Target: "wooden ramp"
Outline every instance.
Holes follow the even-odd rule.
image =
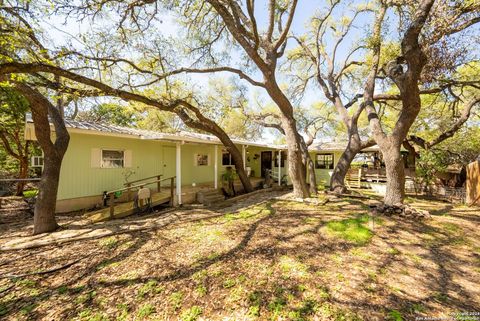
[[[123,218],[133,214],[136,212],[135,203],[131,194],[144,188],[148,185],[157,185],[156,192],[150,189],[151,207],[167,203],[173,206],[174,196],[174,182],[175,176],[164,179],[161,178],[161,174],[154,176],[126,183],[126,187],[105,193],[109,206],[96,211],[87,213],[84,217],[94,223],[119,218]],[[170,186],[166,189],[161,187],[162,181],[170,181]],[[115,195],[121,195],[125,192],[126,199],[122,198],[122,200]],[[133,183],[140,183],[134,186]],[[151,181],[152,177],[156,180]]]
[[[135,213],[134,201],[132,201],[115,204],[115,210],[112,217],[110,214],[110,206],[93,212],[86,213],[86,218],[94,223],[98,222],[105,221],[112,219],[122,218],[126,217]],[[165,191],[154,193],[152,195],[152,207],[162,204],[171,203],[171,198],[170,191]]]

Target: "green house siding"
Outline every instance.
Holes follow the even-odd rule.
[[[317,184],[322,184],[326,186],[330,186],[330,181],[331,177],[333,174],[333,169],[315,169],[316,178]],[[334,162],[334,167],[337,165],[338,161],[342,154],[342,152],[335,151],[335,152],[326,151],[324,152],[314,152],[310,153],[311,158],[315,165],[315,159],[316,154],[333,154]]]
[[[261,152],[264,151],[271,151],[274,153],[278,152],[272,149],[253,146],[249,146],[247,149],[247,166],[251,167],[253,173],[252,174],[253,177],[261,177]],[[272,159],[274,158],[272,154]],[[272,163],[272,167],[273,169],[273,165]]]
[[[214,145],[200,144],[183,144],[181,147],[181,171],[182,185],[190,185],[193,183],[200,184],[198,183],[214,182]],[[200,166],[196,166],[196,155],[200,155],[208,155],[208,165]],[[221,154],[219,157],[219,164],[221,164]],[[219,155],[221,150],[219,147]]]
[[[164,157],[163,152],[165,143],[120,137],[114,137],[84,134],[72,133],[69,146],[63,161],[60,176],[59,189],[57,199],[60,200],[90,196],[101,195],[103,191],[122,188],[125,181],[125,176],[127,169],[135,172],[129,178],[130,181],[140,178],[161,174],[166,170],[163,166]],[[91,163],[92,151],[94,148],[101,149],[109,149],[130,150],[132,155],[132,163],[130,168],[94,168]],[[172,153],[176,152],[174,148],[170,148]],[[175,162],[172,167],[175,168]]]
[[[78,133],[70,133],[71,140],[62,165],[57,199],[62,200],[100,195],[105,191],[123,188],[127,172],[133,172],[127,179],[130,181],[151,176],[161,175],[165,178],[176,175],[176,143],[124,137],[94,135]],[[215,173],[215,144],[206,144],[186,143],[181,145],[181,177],[182,185],[187,185],[213,182]],[[95,149],[127,150],[131,152],[131,167],[125,168],[100,168],[92,166],[92,152]],[[248,146],[246,150],[246,166],[252,167],[253,177],[260,177],[260,155],[261,151],[270,149],[252,146]],[[222,165],[222,152],[223,146],[217,145],[218,182],[220,187],[220,180],[226,166]],[[208,165],[196,166],[196,156],[208,154]],[[242,145],[237,146],[242,152]],[[163,185],[168,185],[167,180]],[[254,155],[258,155],[257,160]]]

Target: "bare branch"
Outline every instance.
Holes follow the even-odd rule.
[[[286,41],[288,33],[290,29],[293,19],[295,13],[296,7],[298,0],[293,0],[292,4],[289,11],[289,15],[285,26],[283,29],[283,31],[278,39],[274,45],[274,50],[276,50]]]

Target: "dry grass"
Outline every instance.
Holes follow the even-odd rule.
[[[94,252],[90,257],[60,272],[11,280],[0,280],[0,318],[26,320],[143,320],[197,320],[376,320],[413,320],[418,316],[447,316],[452,313],[478,310],[480,303],[480,237],[478,208],[454,207],[446,203],[408,199],[417,206],[435,211],[432,220],[417,222],[388,218],[372,218],[366,205],[358,200],[344,199],[320,207],[286,201],[265,200],[264,196],[246,200],[243,209],[216,211],[202,210],[204,215],[199,218],[185,210],[177,222],[161,229],[31,250],[1,253],[0,273],[42,270]],[[11,231],[11,235],[22,234],[21,231]]]

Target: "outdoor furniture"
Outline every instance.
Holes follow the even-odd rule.
[[[345,180],[345,182],[348,188],[361,188],[361,184],[362,170],[361,168],[357,169],[353,168],[348,170]]]

